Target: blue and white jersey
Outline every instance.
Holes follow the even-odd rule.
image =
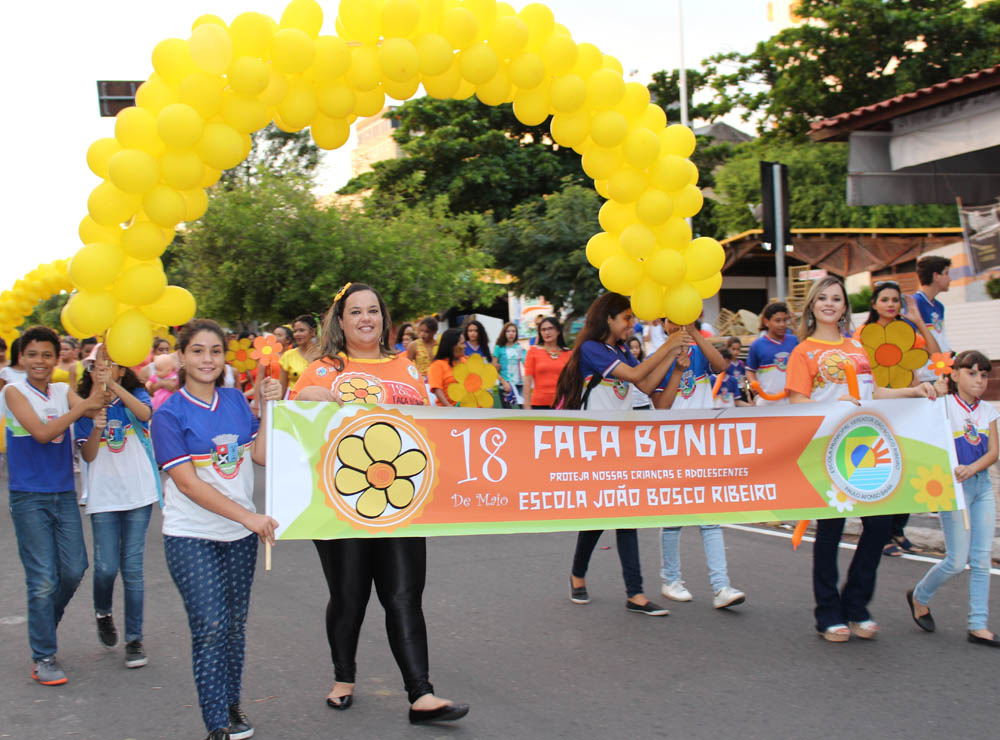
[[[591,391],[585,408],[592,410],[630,410],[632,406],[631,383],[612,376],[613,371],[621,362],[633,367],[639,364],[633,355],[622,345],[613,346],[593,340],[588,340],[581,346],[580,361],[580,371],[583,378],[583,394],[595,375],[599,375],[603,379]]]
[[[165,472],[188,461],[193,464],[198,477],[232,500],[252,512],[256,511],[252,499],[254,480],[251,445],[258,431],[259,423],[239,389],[217,388],[210,404],[192,396],[183,386],[154,413],[151,426],[156,461]],[[249,530],[234,521],[203,508],[183,494],[169,476],[164,484],[163,534],[223,541],[233,541],[248,536]]]
[[[725,372],[725,376],[714,399],[713,406],[717,408],[726,407],[735,407],[736,400],[741,398],[741,393],[740,384],[735,375],[730,373],[728,367]],[[714,388],[718,375],[710,375],[711,388]]]
[[[8,489],[14,491],[49,493],[75,491],[73,464],[72,431],[68,430],[53,440],[45,444],[37,442],[8,407],[6,413],[6,432],[9,475]],[[25,380],[6,385],[2,391],[5,398],[10,389],[14,389],[29,402],[31,409],[44,424],[69,412],[68,398],[69,386],[64,383],[50,383],[44,393]]]
[[[967,404],[956,394],[947,395],[947,410],[952,433],[955,443],[957,457],[960,464],[965,465],[973,463],[987,453],[989,445],[990,424],[1000,419],[1000,414],[991,403],[980,400],[971,406]]]
[[[945,333],[944,324],[945,306],[935,298],[932,302],[922,291],[917,291],[914,295],[917,306],[922,319],[930,333],[937,343],[941,352],[951,352],[950,344]],[[934,382],[937,378],[934,372],[928,367],[916,370],[917,379],[921,381]]]
[[[703,352],[695,344],[689,348],[690,354],[690,366],[683,372],[673,405],[671,409],[704,409],[713,407],[712,387],[709,375],[709,363]],[[663,392],[677,366],[675,360],[656,389]]]
[[[154,469],[141,438],[149,438],[149,423],[139,422],[136,429],[122,399],[116,397],[106,410],[107,425],[101,434],[97,455],[87,466],[85,474],[87,485],[86,514],[114,511],[125,511],[144,506],[158,501],[156,476],[160,474]],[[74,431],[78,447],[85,443],[94,428],[93,419],[85,416],[74,423]],[[151,399],[145,389],[137,388],[131,392],[137,400],[151,407]]]
[[[769,394],[777,394],[782,392],[785,387],[787,363],[789,355],[798,343],[798,339],[795,335],[786,332],[782,342],[777,342],[765,334],[754,341],[749,349],[746,367],[756,373],[758,382],[762,390]],[[764,405],[788,403],[787,398],[779,401],[769,401],[757,395],[756,405]]]

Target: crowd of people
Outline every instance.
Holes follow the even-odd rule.
[[[498,369],[496,405],[506,408],[616,411],[686,409],[755,404],[863,402],[870,399],[945,396],[959,464],[953,474],[964,486],[971,529],[956,511],[940,514],[948,552],[906,596],[911,615],[921,630],[935,630],[928,603],[944,581],[971,566],[968,640],[998,648],[1000,639],[987,628],[990,555],[995,513],[988,469],[998,458],[997,411],[982,399],[992,364],[975,349],[957,353],[950,378],[934,383],[920,370],[904,388],[877,378],[851,321],[848,296],[841,280],[828,276],[813,283],[794,334],[788,305],[772,301],[761,314],[761,332],[746,348],[738,338],[717,343],[706,325],[679,326],[663,318],[637,335],[628,297],[606,292],[593,302],[571,346],[557,316],[540,316],[529,344],[521,341],[517,324],[505,323],[492,345],[485,326],[474,318],[441,332],[434,316],[394,328],[389,309],[375,287],[349,282],[335,297],[322,320],[308,313],[272,331],[282,349],[279,378],[228,366],[225,353],[232,336],[212,320],[193,319],[172,337],[156,339],[145,364],[132,368],[118,366],[96,340],[78,342],[44,327],[28,328],[0,358],[1,411],[5,416],[11,514],[26,577],[32,677],[45,686],[68,681],[57,659],[56,627],[89,565],[79,505],[93,528],[93,599],[98,640],[109,649],[120,643],[111,608],[114,584],[120,572],[124,593],[124,665],[136,669],[148,662],[143,645],[143,555],[153,505],[162,506],[165,560],[188,615],[196,689],[209,740],[249,738],[255,731],[240,702],[246,622],[259,542],[273,543],[277,522],[253,506],[254,463],[264,466],[267,400],[361,402],[345,390],[359,373],[385,380],[387,404],[450,406],[454,368],[475,354]],[[423,537],[315,540],[329,595],[325,618],[334,676],[325,704],[341,712],[353,706],[359,634],[373,585],[385,613],[389,645],[401,672],[413,724],[461,719],[470,707],[437,695],[430,680],[427,635],[422,606],[427,560]],[[816,631],[830,642],[875,638],[880,628],[868,609],[885,548],[912,548],[904,533],[905,517],[867,516],[845,582],[840,586],[836,559],[844,518],[817,521],[813,571]],[[903,320],[930,351],[949,352],[938,294],[948,288],[948,260],[927,256],[918,263],[921,291],[906,297],[892,280],[876,283],[866,324]],[[723,533],[718,524],[699,526],[715,609],[744,604],[747,595],[730,584]],[[670,612],[644,595],[636,529],[615,531],[629,612],[657,617]],[[662,528],[661,595],[675,602],[694,599],[682,577],[678,527]],[[345,471],[336,485],[363,494],[357,506],[375,513],[413,497],[403,478],[382,491]],[[586,578],[589,561],[602,532],[580,531],[569,569],[569,595],[574,604],[589,604]],[[823,371],[822,358],[833,350],[852,365],[857,386]],[[77,498],[74,465],[79,464],[84,496]]]

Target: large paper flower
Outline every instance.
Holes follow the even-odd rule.
[[[473,353],[463,362],[453,367],[453,375],[456,382],[448,385],[446,391],[449,398],[461,407],[492,408],[494,401],[493,397],[489,390],[498,382],[498,374],[495,367],[485,362],[482,356]]]
[[[353,435],[343,438],[337,446],[337,457],[341,465],[335,476],[335,488],[343,496],[351,496],[361,493],[354,504],[358,514],[369,519],[379,518],[390,503],[396,510],[406,508],[413,501],[415,490],[413,479],[427,468],[427,459],[424,453],[418,449],[402,450],[402,441],[399,433],[389,424],[381,422],[369,426],[362,436]]]
[[[855,500],[835,487],[833,487],[826,492],[829,506],[836,509],[840,513],[850,512],[853,511]]]
[[[237,340],[230,340],[226,357],[227,363],[231,365],[238,371],[242,373],[254,369],[257,365],[257,361],[250,356],[251,342],[249,337]]]
[[[253,348],[250,352],[250,357],[259,364],[267,368],[277,365],[280,359],[281,349],[281,345],[272,334],[268,336],[258,336],[253,341]]]
[[[935,465],[930,469],[923,466],[918,467],[918,476],[910,479],[911,485],[916,489],[915,502],[926,504],[928,510],[935,512],[943,508],[951,509],[955,494],[952,476],[942,469],[940,465]]]
[[[906,388],[913,382],[913,371],[925,366],[928,361],[928,352],[924,349],[915,347],[917,336],[912,326],[907,322],[900,320],[893,320],[884,327],[876,322],[870,323],[863,327],[860,333],[860,340],[868,355],[876,385],[885,388]]]
[[[930,357],[930,362],[929,366],[938,377],[951,374],[953,369],[954,359],[949,352],[934,353]]]

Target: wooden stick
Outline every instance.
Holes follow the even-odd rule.
[[[269,572],[271,569],[271,554],[272,548],[270,542],[265,542],[265,570]]]

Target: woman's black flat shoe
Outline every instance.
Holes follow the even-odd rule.
[[[327,698],[326,702],[329,707],[336,710],[346,710],[352,705],[353,699],[353,694],[349,694],[338,698]]]
[[[915,603],[912,589],[906,592],[906,599],[913,619],[920,628],[928,632],[934,632],[936,628],[934,620],[930,612],[918,617],[915,611]]]
[[[993,632],[990,638],[981,637],[969,632],[967,638],[970,643],[987,645],[987,646],[1000,648],[1000,636]]]
[[[409,711],[409,720],[411,724],[419,724],[435,722],[455,721],[462,718],[468,714],[470,708],[468,704],[454,704],[454,703],[432,710],[423,711],[411,709]]]

